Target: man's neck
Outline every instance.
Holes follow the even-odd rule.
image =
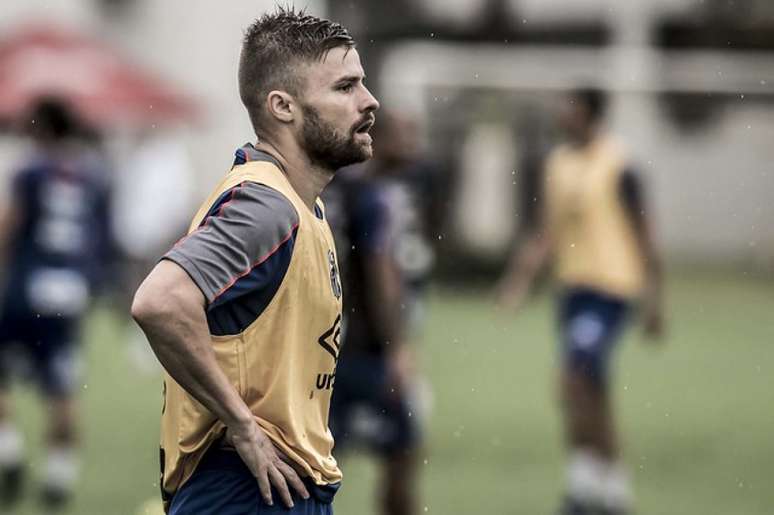
[[[582,133],[576,135],[570,139],[572,146],[580,150],[584,150],[590,148],[596,139],[598,134],[596,128],[590,128]]]
[[[266,152],[276,158],[281,165],[283,171],[294,190],[309,209],[313,211],[316,200],[333,176],[333,172],[312,164],[304,152],[296,145],[285,145],[285,149],[279,144],[260,139],[254,145],[256,149]]]

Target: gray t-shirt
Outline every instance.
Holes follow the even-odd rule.
[[[295,208],[281,193],[267,186],[252,182],[243,182],[223,194],[210,209],[199,228],[180,241],[163,258],[174,262],[184,269],[203,293],[207,301],[207,316],[210,332],[214,335],[238,334],[251,324],[263,311],[271,301],[287,271],[293,251],[299,218]]]

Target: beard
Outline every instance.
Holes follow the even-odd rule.
[[[343,134],[335,128],[332,124],[321,118],[319,112],[313,106],[303,105],[302,110],[304,117],[300,143],[302,148],[307,154],[313,164],[329,170],[334,171],[349,165],[365,161],[371,157],[372,153],[371,144],[355,141],[355,128],[364,122],[361,120],[352,127],[347,134]]]

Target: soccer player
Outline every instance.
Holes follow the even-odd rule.
[[[379,455],[382,469],[378,500],[381,513],[388,515],[409,515],[417,513],[417,494],[421,415],[417,405],[418,383],[415,374],[411,330],[421,316],[422,291],[433,262],[433,251],[427,242],[420,200],[431,196],[420,186],[427,183],[428,167],[416,158],[417,137],[414,123],[408,117],[384,112],[373,132],[377,142],[374,158],[366,164],[343,171],[338,175],[328,191],[332,225],[339,245],[345,289],[345,332],[331,408],[331,428],[335,438],[337,456],[353,444],[363,443]]]
[[[161,442],[162,493],[171,514],[258,514],[273,513],[328,514],[342,475],[332,453],[333,439],[328,428],[328,411],[337,362],[341,321],[341,290],[334,244],[319,195],[338,168],[368,159],[372,153],[370,130],[378,103],[365,86],[363,69],[352,37],[341,25],[293,10],[282,8],[255,21],[246,31],[239,66],[239,90],[258,139],[236,151],[235,163],[194,217],[189,234],[170,250],[139,287],[131,311],[166,371]]]
[[[30,160],[15,174],[0,222],[0,242],[5,260],[6,276],[0,311],[0,484],[3,504],[9,505],[19,499],[24,471],[24,444],[22,435],[11,421],[10,382],[17,374],[33,379],[40,388],[48,409],[47,457],[43,471],[42,499],[51,507],[61,507],[70,496],[78,478],[77,384],[79,327],[99,280],[109,249],[108,193],[104,169],[80,136],[80,125],[74,113],[62,102],[51,99],[40,101],[30,114],[34,151]]]
[[[553,150],[546,163],[544,188],[544,215],[519,252],[515,253],[507,273],[500,286],[500,300],[505,306],[517,307],[524,299],[532,281],[544,263],[552,256],[559,288],[559,328],[563,358],[560,383],[569,459],[567,470],[567,492],[563,514],[623,514],[629,512],[631,505],[630,485],[620,459],[609,392],[609,361],[633,308],[640,302],[646,333],[657,337],[662,330],[660,266],[652,239],[640,181],[629,165],[626,154],[600,127],[605,105],[604,93],[595,89],[579,89],[569,95],[560,119],[568,141]]]

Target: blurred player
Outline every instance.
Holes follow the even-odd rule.
[[[342,352],[336,374],[336,382],[331,409],[331,428],[334,434],[337,455],[354,443],[365,443],[378,453],[382,461],[382,479],[378,488],[380,512],[386,515],[408,515],[417,513],[417,478],[420,444],[420,414],[416,402],[417,384],[414,368],[413,350],[409,345],[411,325],[421,316],[421,293],[433,261],[433,252],[425,239],[420,200],[430,200],[431,194],[421,189],[427,182],[427,167],[417,160],[417,131],[410,119],[393,114],[382,114],[374,130],[376,142],[374,159],[365,165],[342,171],[331,186],[330,213],[340,250],[345,290],[345,319]]]
[[[341,25],[283,8],[259,18],[246,32],[239,67],[240,95],[254,127],[258,140],[239,149],[233,166],[195,216],[188,236],[176,244],[142,283],[131,310],[167,373],[162,414],[162,492],[171,514],[263,514],[270,513],[329,514],[342,476],[332,452],[333,439],[328,428],[328,414],[338,355],[341,326],[341,289],[333,239],[318,196],[338,168],[368,159],[372,152],[369,131],[379,104],[364,85],[364,74],[353,39]]]
[[[535,276],[547,259],[552,256],[559,287],[559,325],[563,362],[560,385],[569,454],[567,496],[562,514],[625,514],[632,508],[629,481],[620,461],[609,390],[609,361],[635,304],[640,301],[646,332],[652,336],[661,335],[661,268],[653,244],[640,181],[630,168],[625,153],[600,128],[606,99],[600,90],[577,90],[569,95],[560,121],[569,141],[554,150],[548,159],[545,174],[543,218],[519,252],[515,253],[500,290],[502,304],[517,308],[524,299]]]
[[[77,444],[78,440],[76,402],[79,325],[87,308],[106,258],[109,241],[108,198],[104,170],[91,152],[76,138],[79,129],[73,115],[66,105],[52,99],[40,103],[31,115],[31,129],[35,144],[34,153],[26,164],[14,177],[3,213],[0,234],[6,270],[0,317],[0,468],[2,474],[2,499],[8,504],[18,499],[22,485],[25,457],[22,435],[12,423],[9,393],[10,380],[13,375],[25,375],[35,380],[45,398],[49,420],[46,461],[43,470],[43,500],[54,506],[61,505],[70,495],[78,476]]]

